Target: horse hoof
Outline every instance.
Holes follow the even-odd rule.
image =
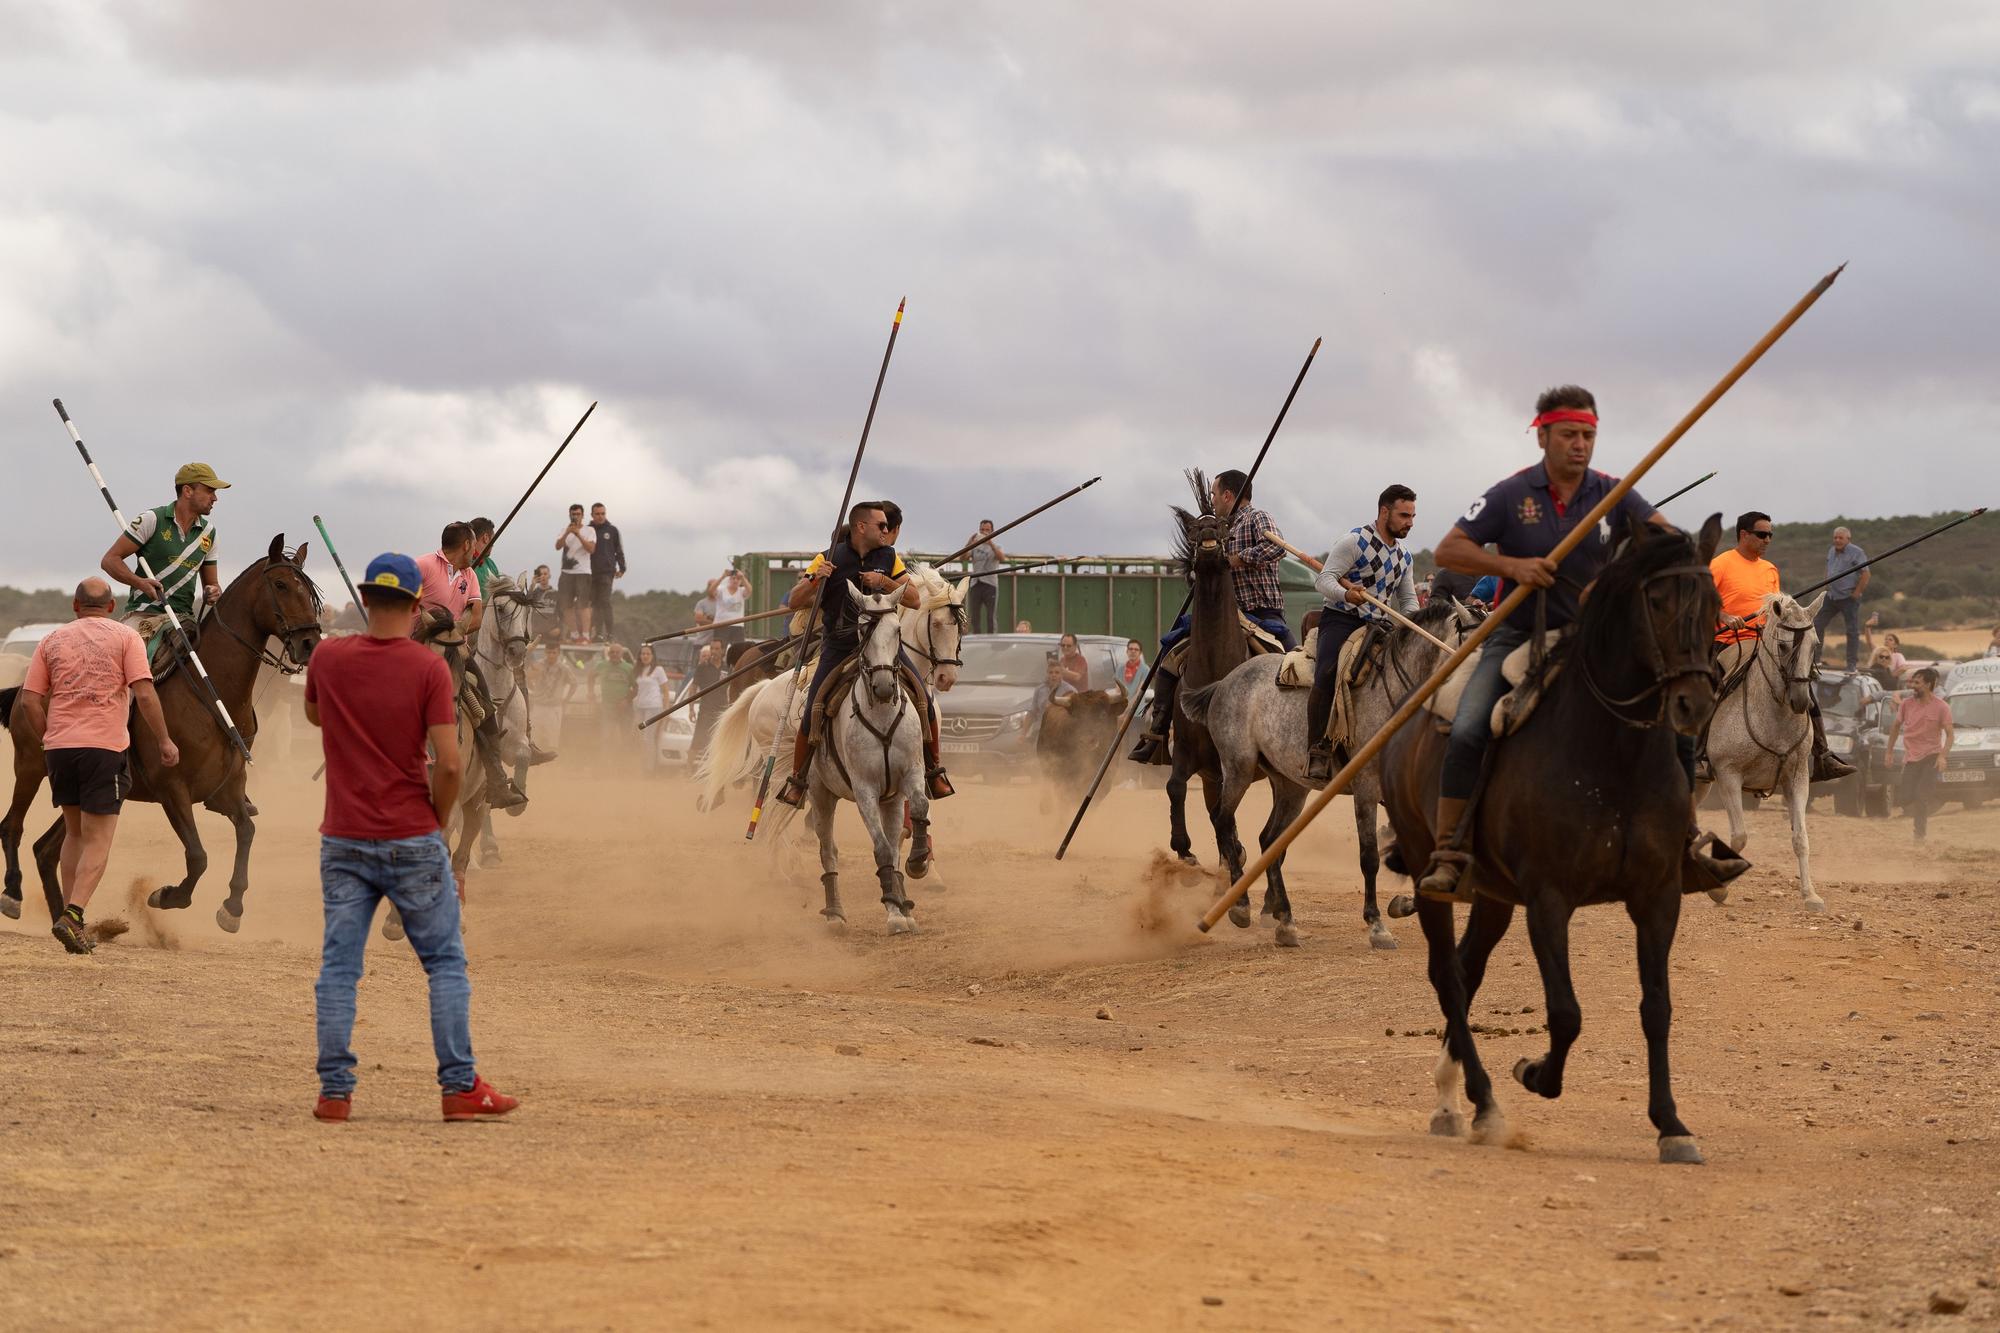
[[[178,910],[187,908],[191,901],[191,893],[184,897],[176,893],[171,886],[163,886],[152,891],[147,898],[147,906],[163,910]]]
[[[1504,1146],[1510,1134],[1507,1122],[1497,1110],[1474,1120],[1469,1138],[1470,1143],[1483,1146]]]
[[[0,895],[0,914],[10,919],[19,919],[21,912],[21,898],[9,895]]]
[[[1240,901],[1228,909],[1228,918],[1232,924],[1239,928],[1248,928],[1251,924],[1252,919],[1247,903]]]
[[[1275,942],[1278,947],[1285,948],[1299,948],[1299,938],[1295,928],[1290,922],[1282,922],[1276,927],[1275,936]]]
[[[1395,950],[1399,948],[1399,940],[1378,920],[1369,924],[1369,941],[1371,948],[1379,950]]]
[[[1434,1136],[1456,1138],[1464,1136],[1466,1129],[1466,1124],[1463,1116],[1456,1112],[1440,1110],[1435,1112],[1430,1122],[1429,1133]]]
[[[1393,919],[1403,919],[1414,915],[1417,910],[1417,901],[1414,895],[1400,894],[1392,897],[1387,906],[1387,915]]]
[[[847,925],[847,920],[841,912],[826,909],[822,909],[820,914],[826,921],[829,928],[836,930],[844,930]]]
[[[909,879],[922,880],[928,875],[932,864],[930,859],[919,860],[913,857],[906,864],[906,873]]]
[[[501,852],[497,845],[487,845],[480,848],[479,855],[481,862],[487,865],[499,865],[503,859]]]
[[[1677,1164],[1700,1165],[1705,1164],[1705,1159],[1692,1136],[1663,1136],[1659,1141],[1659,1161],[1663,1164]]]
[[[1535,1090],[1529,1079],[1538,1062],[1526,1057],[1522,1057],[1516,1061],[1512,1069],[1512,1077],[1525,1088],[1531,1091]]]
[[[234,934],[240,930],[241,918],[240,911],[233,913],[229,911],[227,903],[217,909],[216,916],[216,921],[218,925],[224,932]]]
[[[1724,885],[1706,891],[1708,895],[1718,905],[1727,903],[1729,895],[1728,886]]]
[[[1196,856],[1189,852],[1184,852],[1179,854],[1179,859],[1182,864],[1192,867],[1198,868],[1201,864]]]
[[[1824,914],[1828,910],[1824,900],[1816,895],[1805,899],[1803,905],[1808,912],[1815,914]]]
[[[405,934],[400,914],[393,909],[384,918],[381,930],[384,938],[391,941],[399,941],[403,939]]]
[[[889,914],[887,921],[888,932],[892,935],[902,935],[914,932],[916,928],[916,923],[910,919],[899,914]]]

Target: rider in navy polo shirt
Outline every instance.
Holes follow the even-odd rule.
[[[1496,600],[1518,584],[1545,591],[1545,627],[1553,632],[1575,620],[1584,591],[1612,558],[1616,537],[1629,521],[1645,521],[1671,531],[1673,527],[1633,490],[1557,567],[1548,555],[1620,480],[1590,468],[1598,431],[1594,395],[1579,386],[1565,385],[1542,393],[1532,425],[1543,453],[1542,461],[1498,482],[1472,504],[1435,551],[1439,567],[1474,576],[1494,575],[1501,581]],[[1456,710],[1440,778],[1437,849],[1418,891],[1429,898],[1470,903],[1457,884],[1469,857],[1463,816],[1475,788],[1490,735],[1490,714],[1507,687],[1501,673],[1505,657],[1533,634],[1537,615],[1531,597],[1486,639]]]

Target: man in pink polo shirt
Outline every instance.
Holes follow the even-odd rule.
[[[477,729],[481,741],[474,748],[486,775],[486,798],[490,808],[505,810],[525,806],[528,798],[506,774],[500,760],[501,728],[490,683],[484,679],[473,645],[484,611],[474,566],[478,550],[470,524],[454,521],[444,527],[438,551],[414,559],[423,583],[416,624],[429,620],[431,633],[446,624],[455,625],[465,638],[465,671],[477,694],[483,715]]]
[[[1915,841],[1925,842],[1931,794],[1939,775],[1947,769],[1949,755],[1955,740],[1955,727],[1948,703],[1935,695],[1940,676],[1933,668],[1925,667],[1914,672],[1910,681],[1913,694],[1901,702],[1897,719],[1892,725],[1886,742],[1892,761],[1899,735],[1906,749],[1901,785],[1901,801],[1913,818]]]
[[[65,905],[51,931],[71,954],[88,954],[94,948],[84,929],[83,910],[103,876],[123,800],[130,787],[128,714],[132,697],[158,741],[162,763],[170,767],[179,761],[153,683],[144,642],[133,628],[112,618],[115,602],[107,581],[92,577],[78,584],[71,604],[76,619],[45,636],[36,647],[18,701],[28,738],[39,740],[45,756],[53,803],[61,808],[66,829],[59,870]]]

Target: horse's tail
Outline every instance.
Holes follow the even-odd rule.
[[[19,687],[0,690],[0,730],[10,726],[11,710],[19,693]]]
[[[727,787],[755,773],[759,757],[752,725],[752,710],[769,682],[759,681],[750,686],[726,710],[711,733],[708,746],[697,765],[695,776],[702,789],[697,802],[699,810],[717,809]]]
[[[1192,720],[1206,727],[1209,713],[1213,705],[1215,693],[1223,681],[1219,680],[1194,689],[1183,689],[1178,696],[1179,706]]]

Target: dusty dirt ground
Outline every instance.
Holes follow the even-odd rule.
[[[1187,927],[1214,887],[1150,871],[1166,831],[1160,793],[1126,788],[1104,798],[1065,864],[1049,859],[1062,825],[1030,788],[971,785],[939,811],[940,877],[914,886],[922,932],[886,937],[851,809],[843,816],[851,929],[831,936],[817,917],[817,881],[743,845],[744,801],[703,818],[683,782],[543,769],[529,814],[502,822],[505,862],[473,877],[468,921],[479,1066],[524,1106],[501,1124],[440,1123],[421,972],[406,946],[372,939],[357,1039],[363,1078],[351,1124],[312,1121],[317,795],[306,759],[263,763],[252,790],[263,807],[245,930],[228,938],[212,924],[226,868],[180,914],[126,905],[180,862],[157,810],[130,806],[96,915],[134,914],[134,932],[79,959],[55,945],[31,878],[26,915],[0,931],[0,1328],[524,1325],[545,1328],[1102,1329],[1991,1327],[2000,1315],[1993,1078],[2000,813],[1948,811],[1915,851],[1906,824],[1815,817],[1824,918],[1797,907],[1781,814],[1752,814],[1754,872],[1726,908],[1690,899],[1674,961],[1676,1091],[1710,1165],[1661,1167],[1648,1123],[1630,925],[1612,909],[1587,912],[1573,929],[1585,1027],[1563,1099],[1548,1104],[1504,1082],[1517,1151],[1428,1137],[1436,1011],[1413,924],[1395,953],[1366,947],[1346,801],[1310,832],[1290,861],[1305,947],[1276,951],[1265,928],[1199,937]],[[1476,1013],[1494,1069],[1541,1050],[1542,993],[1520,928],[1501,946]],[[203,832],[226,859],[227,826],[204,816]]]

